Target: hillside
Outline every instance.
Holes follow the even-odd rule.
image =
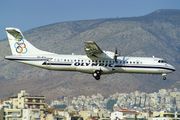
[[[51,71],[22,64],[10,61],[4,59],[4,55],[11,55],[9,44],[7,39],[0,42],[0,83],[0,98],[4,98],[16,94],[22,89],[31,94],[40,94],[46,96],[48,102],[50,100],[60,99],[64,96],[70,97],[80,95],[91,95],[97,93],[102,93],[105,97],[112,93],[119,92],[132,92],[136,90],[147,92],[147,93],[156,91],[162,88],[168,88],[179,87],[180,54],[180,10],[159,10],[147,15],[139,17],[125,18],[121,18],[99,19],[95,20],[73,21],[57,23],[32,29],[23,33],[26,39],[38,48],[47,51],[63,54],[85,54],[84,49],[84,41],[95,41],[102,50],[115,51],[116,46],[121,52],[123,56],[134,56],[149,57],[154,56],[166,59],[169,63],[176,67],[176,72],[167,75],[167,80],[163,81],[161,75],[149,75],[127,74],[115,74],[102,76],[100,81],[95,81],[91,75],[75,72],[67,72]]]

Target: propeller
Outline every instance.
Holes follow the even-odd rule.
[[[114,58],[116,63],[117,63],[117,57],[120,56],[120,50],[118,55],[118,51],[117,48],[116,46]]]

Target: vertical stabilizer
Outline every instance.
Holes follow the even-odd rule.
[[[47,52],[40,50],[35,47],[25,39],[23,35],[19,29],[15,28],[6,28],[6,30],[10,46],[12,54],[13,55],[28,55],[43,54],[49,54],[51,53]]]

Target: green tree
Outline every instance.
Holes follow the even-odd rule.
[[[114,105],[117,101],[117,99],[114,100],[110,99],[107,103],[107,104],[106,108],[111,111],[113,111],[113,107]]]

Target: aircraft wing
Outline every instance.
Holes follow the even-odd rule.
[[[103,53],[103,52],[94,41],[87,41],[83,43],[85,44],[85,47],[84,49],[86,54],[88,57],[97,57],[96,54],[100,54]]]

